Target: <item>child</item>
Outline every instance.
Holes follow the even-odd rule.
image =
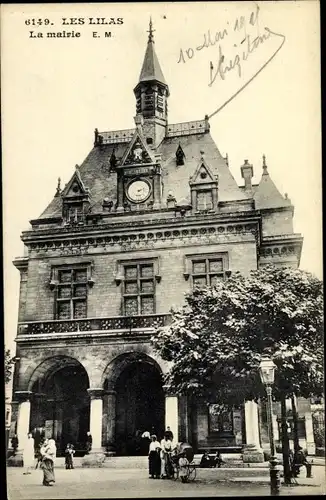
[[[73,464],[73,456],[75,453],[74,447],[72,444],[68,443],[65,452],[65,465],[66,469],[74,469]]]
[[[179,465],[179,475],[181,479],[182,482],[185,483],[187,482],[188,473],[188,469],[189,461],[187,460],[185,451],[184,450],[181,454],[180,452]]]

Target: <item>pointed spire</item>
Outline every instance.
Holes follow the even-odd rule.
[[[59,176],[58,181],[58,182],[56,190],[55,197],[56,197],[60,196],[61,192],[61,179]]]
[[[148,38],[148,42],[150,42],[154,43],[154,38],[153,34],[155,30],[153,30],[152,18],[150,16],[149,28],[148,32],[149,34]]]
[[[263,153],[263,166],[262,164],[263,170],[263,175],[269,175],[267,168],[266,159],[265,153],[264,155]]]
[[[153,28],[152,19],[150,18],[149,28],[148,32],[149,34],[148,38],[148,42],[142,67],[139,79],[139,83],[154,80],[167,85],[160,66],[157,56],[155,52],[154,45]]]

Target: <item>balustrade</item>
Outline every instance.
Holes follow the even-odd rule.
[[[60,333],[87,332],[96,331],[117,331],[122,330],[132,332],[133,330],[146,329],[152,329],[165,326],[169,322],[170,314],[161,315],[155,314],[156,315],[136,316],[123,316],[103,318],[90,318],[67,320],[54,320],[46,321],[22,322],[18,324],[18,335],[24,335]]]

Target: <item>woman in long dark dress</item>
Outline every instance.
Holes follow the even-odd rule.
[[[54,464],[56,456],[56,447],[55,442],[52,438],[47,441],[47,439],[41,449],[42,458],[42,462],[41,467],[43,471],[43,486],[51,486],[55,483],[54,468]]]
[[[151,442],[149,448],[149,474],[151,478],[159,478],[160,476],[161,464],[160,453],[161,447],[156,435],[152,435],[151,438]]]

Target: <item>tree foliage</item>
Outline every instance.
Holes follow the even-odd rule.
[[[163,359],[173,362],[164,382],[171,390],[180,394],[188,393],[211,400],[223,401],[226,406],[241,404],[243,399],[252,400],[265,396],[265,392],[259,379],[258,368],[262,354],[269,354],[276,365],[274,392],[275,397],[295,395],[305,397],[323,394],[323,283],[311,274],[297,269],[266,266],[260,270],[251,272],[247,277],[235,272],[229,279],[218,282],[214,287],[196,288],[187,295],[184,307],[172,311],[172,321],[169,326],[158,329],[152,339],[153,346]]]
[[[14,363],[12,356],[11,358],[11,353],[9,349],[5,349],[5,382],[7,385],[10,381],[12,374],[13,363]]]

